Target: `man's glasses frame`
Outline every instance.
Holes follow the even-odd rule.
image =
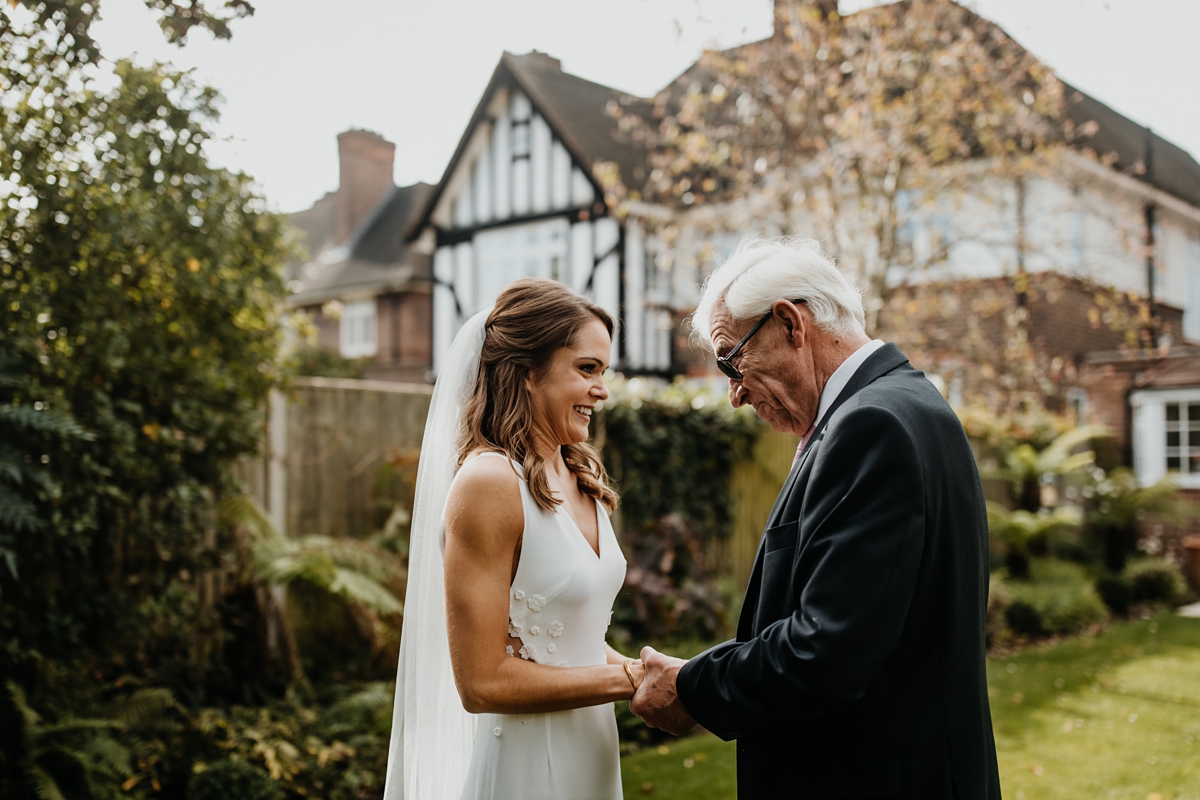
[[[716,357],[717,367],[725,376],[739,383],[743,381],[743,375],[732,362],[738,355],[746,344],[773,315],[773,310],[766,313],[736,345],[725,355]],[[801,304],[806,302],[803,298],[790,300],[793,304]]]

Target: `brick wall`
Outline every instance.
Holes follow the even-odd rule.
[[[377,300],[378,346],[376,357],[366,369],[364,376],[369,379],[425,383],[432,366],[432,307],[431,294],[425,290],[381,295]]]

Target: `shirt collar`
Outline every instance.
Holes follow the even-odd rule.
[[[886,343],[879,339],[874,339],[862,345],[841,364],[830,377],[823,389],[820,398],[817,416],[814,421],[814,425],[820,422],[854,375],[870,355],[871,355]]]

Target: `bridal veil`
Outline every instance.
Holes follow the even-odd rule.
[[[443,574],[443,517],[445,502],[457,468],[457,450],[462,412],[474,391],[489,309],[472,316],[458,333],[440,369],[435,386],[422,442],[411,527],[407,586],[384,800],[459,800],[471,760],[475,718],[464,710],[454,682],[448,645]]]

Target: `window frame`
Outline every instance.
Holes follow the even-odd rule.
[[[367,298],[344,302],[339,323],[339,352],[343,357],[350,358],[373,357],[378,353],[378,320],[377,297]]]
[[[1191,420],[1184,410],[1176,421],[1168,421],[1167,406],[1186,407],[1190,405],[1200,406],[1200,386],[1154,390],[1142,390],[1132,393],[1129,400],[1132,413],[1132,431],[1135,475],[1143,485],[1152,484],[1170,473],[1174,475],[1180,488],[1200,488],[1200,445],[1190,445],[1186,433],[1200,431],[1200,412]],[[1180,433],[1178,451],[1180,466],[1186,468],[1188,458],[1197,459],[1192,471],[1168,469],[1168,451],[1167,436],[1173,427]]]

